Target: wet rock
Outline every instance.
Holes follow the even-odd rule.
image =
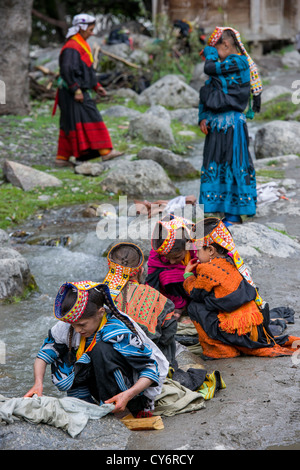
[[[0,248],[2,245],[6,245],[10,243],[9,236],[4,230],[0,229]]]
[[[98,206],[96,205],[90,205],[85,208],[84,208],[82,212],[82,216],[88,218],[92,218],[97,217],[98,214],[97,213]]]
[[[235,225],[230,228],[237,247],[250,248],[254,249],[259,253],[263,253],[272,257],[287,258],[300,253],[300,244],[287,235],[281,233],[275,230],[273,230],[261,224],[249,222],[250,223],[239,225]]]
[[[37,243],[40,245],[45,246],[59,247],[57,246],[65,246],[63,247],[70,245],[71,241],[71,237],[69,236],[62,236],[60,237],[50,238],[46,238]]]
[[[174,196],[176,193],[176,188],[162,167],[157,162],[150,160],[145,160],[141,161],[138,160],[134,161],[120,161],[114,165],[106,178],[102,182],[102,188],[104,191],[136,197],[142,198],[149,197]]]
[[[186,159],[174,153],[169,150],[156,147],[145,147],[137,154],[138,158],[142,160],[146,160],[150,159],[155,161],[158,163],[167,171],[168,175],[178,178],[195,178],[199,176],[199,173],[190,162]]]
[[[26,287],[34,288],[36,287],[34,279],[30,271],[29,265],[27,261],[19,252],[12,248],[5,246],[0,246],[0,300],[9,299],[16,296],[22,296]]]
[[[89,421],[83,431],[77,436],[73,438],[64,431],[49,425],[41,424],[33,424],[23,420],[7,425],[1,426],[1,450],[9,450],[13,449],[26,450],[54,450],[58,449],[63,450],[125,450],[127,442],[131,432],[126,427],[120,420],[113,416],[109,415],[97,420],[93,420]]]
[[[140,116],[131,120],[129,127],[129,135],[134,138],[134,137],[138,137],[142,138],[145,142],[147,142],[165,147],[170,147],[175,144],[175,140],[169,123],[162,119],[158,118],[153,119],[153,116],[150,114],[144,114]]]
[[[37,170],[19,163],[13,161],[5,160],[3,167],[3,172],[7,180],[12,184],[24,190],[24,191],[28,191],[36,187],[54,187],[61,186],[62,182],[57,178],[44,172]]]
[[[255,154],[257,159],[281,155],[298,154],[300,147],[300,123],[295,121],[272,121],[267,123],[256,132],[254,147],[255,149]]]
[[[142,92],[137,100],[138,104],[152,105],[159,104],[166,107],[179,108],[183,108],[198,107],[199,103],[199,93],[194,89],[188,85],[176,75],[166,75]]]
[[[29,265],[25,257],[24,257],[16,250],[11,245],[11,241],[9,235],[4,230],[0,229],[0,300],[8,300],[15,296],[22,296],[26,288],[36,288],[36,284],[33,276],[31,273]]]

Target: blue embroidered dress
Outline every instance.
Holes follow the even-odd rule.
[[[206,58],[204,71],[209,77],[205,84],[200,90],[199,117],[199,123],[205,118],[209,131],[205,141],[201,174],[201,182],[199,203],[204,205],[204,213],[219,212],[236,216],[244,215],[253,216],[256,212],[256,185],[255,172],[251,156],[248,149],[249,141],[246,118],[243,112],[248,105],[250,93],[250,72],[247,58],[243,55],[234,54],[230,55],[221,63],[218,58],[218,53],[215,47],[208,46],[203,50]]]
[[[104,381],[108,381],[106,373],[110,374],[115,382],[119,391],[124,391],[141,377],[147,378],[153,381],[153,385],[143,393],[151,400],[159,393],[168,369],[168,362],[152,341],[145,336],[140,328],[136,325],[140,338],[133,334],[126,325],[112,314],[107,311],[107,323],[97,332],[96,343],[106,343],[112,345],[111,353],[106,358],[105,363],[101,367],[107,372],[102,372]],[[85,353],[74,363],[69,361],[69,324],[60,321],[52,327],[37,356],[48,364],[51,364],[52,381],[60,391],[66,391],[68,395],[88,401],[93,402],[89,387],[85,384],[75,384],[76,370],[84,368],[91,363],[90,353]],[[113,366],[113,356],[116,352],[122,356],[128,365],[129,369],[133,370],[133,376],[129,380],[120,368]],[[80,335],[74,332],[72,340],[72,351],[74,359],[80,342]],[[91,343],[93,336],[86,339],[86,348]]]

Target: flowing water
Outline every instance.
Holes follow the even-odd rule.
[[[53,303],[59,286],[66,281],[75,281],[88,279],[102,281],[107,271],[107,260],[102,255],[113,240],[99,240],[96,233],[97,220],[84,218],[81,214],[82,208],[78,207],[72,207],[47,212],[43,216],[43,225],[47,226],[39,233],[40,220],[34,219],[23,224],[21,229],[33,233],[38,238],[42,233],[44,238],[51,237],[65,236],[70,237],[71,243],[67,246],[44,246],[40,244],[19,243],[15,246],[28,261],[32,273],[38,286],[38,291],[31,294],[28,299],[12,304],[0,304],[0,346],[5,344],[5,357],[0,360],[0,394],[8,397],[21,396],[33,385],[33,365],[36,354],[51,327],[56,321],[53,314]],[[199,197],[199,179],[177,182],[176,185],[183,195],[193,194]],[[199,171],[201,167],[203,146],[203,142],[194,144],[189,160]],[[59,393],[51,383],[49,371],[46,372],[44,393],[54,395]],[[256,128],[249,125],[249,133],[252,138]],[[255,153],[251,149],[252,157]]]
[[[50,328],[56,321],[53,314],[53,303],[59,286],[65,281],[92,280],[103,280],[107,269],[106,258],[101,256],[102,252],[109,245],[109,240],[100,241],[97,237],[95,228],[96,224],[88,226],[80,224],[72,227],[68,225],[60,226],[58,231],[70,237],[71,242],[69,247],[55,246],[30,245],[26,243],[15,246],[27,260],[38,287],[38,291],[31,294],[28,299],[17,303],[1,305],[0,341],[5,344],[5,363],[0,365],[0,394],[11,397],[16,396],[22,396],[33,384],[33,375],[32,368],[36,353],[40,347]],[[45,382],[45,393],[55,393],[55,388],[50,383],[48,370]]]

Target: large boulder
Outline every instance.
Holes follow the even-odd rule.
[[[55,177],[44,172],[37,170],[25,165],[9,160],[5,160],[3,167],[3,172],[7,180],[12,184],[26,191],[31,190],[36,187],[56,187],[62,185],[62,181]]]
[[[233,225],[230,229],[241,256],[246,257],[250,249],[251,253],[256,250],[256,255],[265,254],[273,257],[275,256],[281,258],[287,258],[300,253],[300,244],[287,235],[283,234],[278,231],[269,228],[261,224],[250,222],[239,225]]]
[[[80,165],[75,166],[74,171],[77,174],[88,176],[99,176],[104,173],[108,167],[105,162],[98,162],[100,163],[87,161],[88,162],[85,162]]]
[[[146,142],[158,145],[162,145],[164,147],[171,147],[175,144],[175,140],[170,125],[170,123],[165,120],[152,115],[151,113],[145,113],[138,117],[134,118],[130,121],[129,129],[129,133],[131,137],[140,137]]]
[[[198,109],[194,108],[184,108],[182,109],[178,109],[172,110],[169,112],[171,119],[172,120],[176,120],[186,125],[190,125],[197,126],[198,124],[198,117],[199,113]]]
[[[137,104],[152,105],[159,104],[163,106],[177,108],[183,108],[198,107],[199,103],[199,93],[194,89],[188,85],[176,75],[166,75],[150,86],[140,94],[137,100]]]
[[[285,53],[282,57],[281,61],[284,66],[292,68],[298,68],[300,65],[300,54],[297,52],[299,51],[293,50],[295,51],[290,51]]]
[[[280,96],[289,94],[290,95],[292,94],[292,90],[290,88],[280,85],[274,85],[272,86],[266,87],[263,91],[261,98],[262,104],[272,101]]]
[[[145,113],[146,115],[150,114],[155,117],[163,120],[169,124],[171,124],[171,119],[169,111],[164,107],[160,105],[152,105]]]
[[[260,128],[256,133],[254,146],[256,158],[260,159],[261,158],[276,156],[280,155],[299,154],[300,152],[300,123],[295,121],[271,121]]]
[[[31,273],[27,260],[16,250],[11,247],[8,236],[4,230],[0,230],[0,300],[9,300],[15,297],[22,296],[26,287],[31,289],[36,287],[35,281]]]
[[[116,117],[124,117],[130,119],[140,116],[142,114],[138,111],[121,105],[114,105],[116,106],[112,106],[106,110],[100,112],[103,116]]]
[[[173,197],[176,193],[176,188],[162,167],[154,161],[151,160],[120,161],[112,168],[107,176],[102,180],[102,189],[108,192],[112,192],[116,194],[122,194],[131,197],[143,198]]]
[[[168,175],[172,176],[176,178],[195,178],[199,176],[199,173],[188,160],[174,153],[169,150],[156,147],[145,147],[139,151],[137,157],[142,160],[148,160],[150,159],[155,161],[158,163],[167,171]]]

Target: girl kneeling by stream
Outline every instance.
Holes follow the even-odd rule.
[[[237,250],[230,232],[221,220],[217,218],[207,218],[197,223],[203,224],[203,237],[194,239],[198,258],[191,260],[186,267],[184,275],[185,280],[183,286],[191,300],[188,306],[188,313],[195,326],[203,352],[203,357],[209,359],[237,357],[242,354],[247,355],[267,357],[288,356],[292,355],[299,344],[300,338],[284,335],[274,337],[269,327],[270,321],[269,306],[260,297],[247,268]]]
[[[160,351],[135,322],[117,309],[112,300],[108,286],[89,281],[66,282],[60,288],[55,300],[54,315],[59,321],[50,329],[49,333],[37,355],[34,365],[35,384],[24,397],[31,397],[35,394],[41,397],[43,390],[43,381],[47,365],[51,363],[52,381],[60,391],[66,391],[67,395],[95,403],[115,403],[114,413],[122,411],[127,407],[134,416],[140,416],[154,409],[154,399],[160,392],[168,371],[168,362]]]

